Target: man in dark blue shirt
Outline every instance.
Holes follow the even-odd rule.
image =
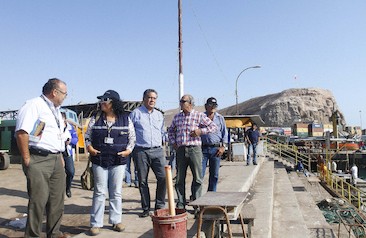
[[[256,165],[257,165],[256,154],[256,149],[260,136],[261,136],[258,128],[256,124],[254,123],[253,123],[251,128],[246,132],[246,140],[248,144],[247,164],[248,165],[250,165],[250,159],[251,161],[250,154],[251,156],[250,152],[253,151],[253,164]]]
[[[223,116],[217,112],[217,106],[218,106],[216,98],[210,97],[207,101],[205,105],[206,112],[205,113],[216,125],[219,129],[215,132],[204,135],[201,135],[202,143],[203,160],[202,161],[202,177],[204,177],[206,172],[207,164],[209,164],[209,182],[208,191],[216,191],[219,175],[219,171],[221,158],[225,150],[224,144],[228,143],[228,132],[226,127],[225,120]]]

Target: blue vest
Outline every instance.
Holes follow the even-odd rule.
[[[103,113],[95,123],[92,128],[91,139],[93,147],[101,153],[96,156],[91,156],[92,163],[97,164],[105,168],[112,166],[118,165],[122,165],[127,163],[127,157],[122,157],[116,153],[126,150],[128,142],[129,129],[128,126],[129,122],[127,113],[123,113],[122,115],[119,115],[114,124],[109,128],[105,122],[104,123],[105,117]],[[105,143],[107,137],[113,138],[113,143]],[[111,139],[108,140],[111,141]]]

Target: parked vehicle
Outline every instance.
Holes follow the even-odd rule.
[[[10,158],[8,154],[8,151],[6,150],[0,150],[0,170],[4,170],[8,168],[10,163]]]

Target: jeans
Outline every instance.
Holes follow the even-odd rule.
[[[254,151],[252,152],[253,154],[253,164],[257,164],[256,157],[256,151],[257,143],[249,143],[248,148],[247,161],[247,165],[249,165],[251,160],[250,157],[251,151]]]
[[[186,196],[185,189],[187,168],[190,167],[193,177],[193,179],[191,191],[193,191],[192,200],[194,200],[200,197],[202,193],[202,185],[203,181],[202,176],[202,151],[201,146],[182,146],[177,149],[176,164],[177,162],[177,175],[175,187],[177,194],[178,200],[177,204],[177,208],[184,209],[186,204]]]
[[[127,161],[125,175],[125,182],[129,185],[131,185],[132,181],[131,164],[132,159],[130,155]],[[135,186],[139,185],[138,184],[138,178],[136,164],[134,161],[134,179],[135,177],[134,182]]]
[[[71,185],[74,177],[75,171],[74,165],[74,161],[72,156],[68,156],[70,157],[63,157],[65,164],[66,182],[66,191],[69,191],[71,189]]]
[[[136,147],[133,152],[134,162],[135,160],[138,173],[139,187],[141,198],[141,204],[143,211],[150,211],[150,193],[148,185],[148,176],[150,167],[154,173],[157,180],[156,196],[155,206],[155,210],[160,209],[165,207],[166,183],[165,168],[166,160],[164,154],[163,148],[158,148],[144,149]]]
[[[202,167],[202,178],[204,178],[207,166],[208,163],[209,165],[209,180],[208,191],[216,191],[219,176],[219,172],[221,157],[217,156],[216,157],[217,150],[218,152],[219,147],[203,147],[202,150],[203,154]]]
[[[90,221],[91,227],[103,227],[103,220],[105,207],[106,194],[108,190],[109,196],[109,224],[116,224],[121,223],[122,219],[122,186],[124,174],[126,165],[120,165],[112,166],[108,168],[104,168],[98,165],[93,164],[94,182],[94,187],[93,200],[92,204]]]

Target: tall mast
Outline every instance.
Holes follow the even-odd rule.
[[[179,58],[179,100],[184,94],[184,79],[183,75],[182,58],[182,53],[183,55],[182,48],[182,15],[181,4],[181,0],[178,0],[178,28],[179,34],[178,32],[179,38],[178,46]]]

